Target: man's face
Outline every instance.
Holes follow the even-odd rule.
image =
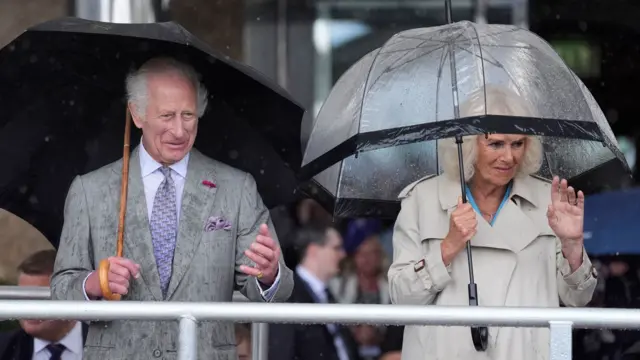
[[[326,234],[326,241],[324,245],[317,248],[317,255],[319,263],[323,265],[323,269],[328,277],[336,276],[340,270],[339,264],[344,258],[346,254],[343,248],[342,238],[338,231],[330,227]]]
[[[20,320],[20,324],[26,333],[36,338],[47,339],[51,337],[51,334],[59,333],[61,328],[67,325],[69,321],[55,320]],[[21,273],[18,279],[18,286],[37,286],[50,287],[50,275],[29,275]]]
[[[178,73],[170,72],[156,74],[147,74],[147,91],[148,97],[144,117],[137,114],[134,107],[132,114],[135,125],[143,131],[143,142],[146,150],[155,160],[164,165],[171,165],[183,159],[193,146],[197,133],[198,120],[197,115],[197,97],[196,90],[190,82]]]

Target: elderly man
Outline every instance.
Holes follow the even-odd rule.
[[[192,148],[197,132],[199,119],[205,111],[208,95],[196,72],[189,66],[169,58],[157,58],[149,61],[127,78],[126,85],[130,110],[135,125],[142,130],[142,143],[132,152],[129,173],[128,205],[125,227],[124,258],[114,257],[122,160],[74,179],[67,196],[63,229],[52,282],[53,299],[100,300],[102,295],[96,266],[105,258],[110,261],[109,285],[111,292],[123,295],[123,300],[148,301],[230,301],[235,287],[252,301],[279,302],[287,300],[293,288],[293,275],[281,259],[279,246],[268,213],[258,193],[254,179],[248,174],[208,158]],[[178,346],[177,322],[131,321],[91,323],[84,353],[85,359],[171,359],[176,357]],[[237,357],[233,323],[206,322],[199,324],[198,359],[233,359]]]

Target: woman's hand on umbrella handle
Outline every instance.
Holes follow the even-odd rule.
[[[477,232],[477,222],[476,213],[473,208],[469,203],[463,203],[461,198],[459,198],[457,208],[451,213],[449,231],[441,246],[443,260],[447,266],[451,261],[461,250],[465,248],[466,244]]]

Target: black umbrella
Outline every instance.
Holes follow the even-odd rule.
[[[422,177],[439,175],[443,171],[438,156],[438,143],[457,145],[462,199],[466,202],[462,144],[464,136],[493,133],[541,135],[544,157],[538,176],[549,179],[554,175],[559,175],[587,193],[598,191],[605,185],[622,186],[629,177],[629,169],[605,117],[586,87],[546,42],[529,31],[509,25],[481,25],[466,21],[451,23],[451,4],[446,0],[448,25],[408,30],[397,34],[356,63],[338,80],[318,115],[306,148],[300,175],[303,180],[312,179],[303,186],[305,192],[323,204],[337,217],[354,217],[369,216],[395,218],[399,209],[398,195],[403,188]],[[469,304],[474,307],[478,302],[472,262],[471,245],[468,241],[467,252],[469,267]],[[473,343],[478,350],[486,350],[487,328],[472,328]],[[495,99],[510,109],[490,110]]]
[[[209,106],[200,123],[195,147],[206,155],[252,174],[266,205],[270,207],[293,201],[296,184],[295,173],[301,164],[300,125],[304,109],[291,99],[287,93],[253,69],[219,54],[176,23],[133,24],[111,24],[72,18],[65,18],[44,23],[29,29],[0,51],[0,92],[4,113],[0,120],[0,154],[3,159],[3,168],[0,172],[0,206],[28,221],[42,232],[52,243],[57,244],[62,224],[63,205],[67,190],[74,176],[94,170],[121,157],[126,103],[124,96],[124,80],[128,72],[154,56],[170,56],[193,65],[200,74],[210,93]],[[141,133],[133,129],[131,149],[139,142]]]

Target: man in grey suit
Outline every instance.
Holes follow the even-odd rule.
[[[131,153],[123,257],[115,258],[122,160],[74,179],[67,196],[62,234],[51,285],[53,298],[63,300],[99,300],[102,295],[96,268],[101,260],[106,258],[110,261],[109,284],[112,293],[121,294],[124,301],[190,301],[213,302],[230,301],[235,287],[253,302],[283,302],[290,296],[293,286],[292,272],[284,264],[269,215],[258,193],[254,179],[248,174],[208,158],[192,148],[197,133],[198,121],[207,106],[207,92],[195,71],[188,65],[166,58],[157,58],[149,61],[128,77],[126,83],[130,110],[134,123],[143,132],[141,144]],[[85,359],[175,359],[178,347],[178,322],[131,321],[91,322],[84,353]],[[203,322],[199,326],[198,359],[237,359],[233,323]]]

